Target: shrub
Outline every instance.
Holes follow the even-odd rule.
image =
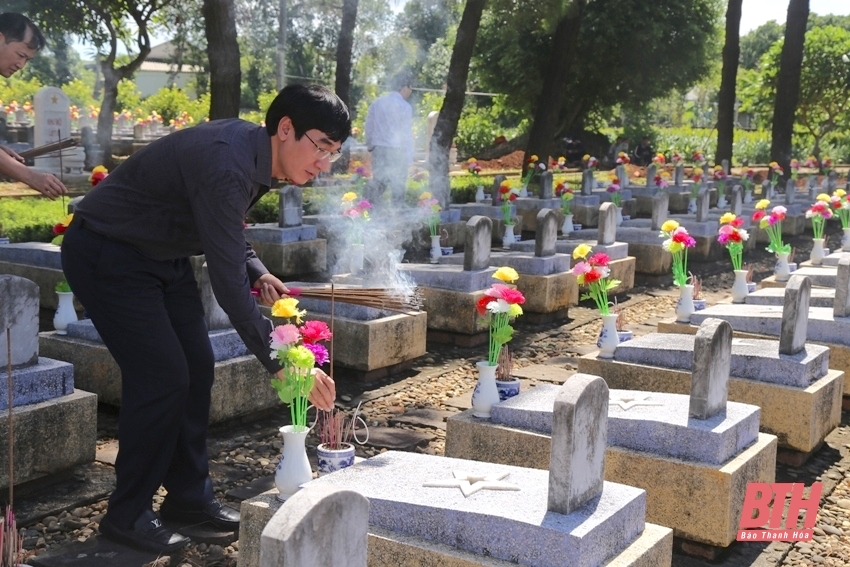
[[[270,191],[258,200],[248,212],[246,218],[246,222],[251,223],[277,223],[279,219],[279,195],[277,191]]]
[[[12,199],[6,198],[0,201],[0,236],[7,237],[13,242],[50,242],[53,238],[52,227],[64,218],[64,203],[49,201],[39,198]]]

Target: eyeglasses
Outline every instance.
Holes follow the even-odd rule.
[[[325,150],[316,144],[305,131],[304,136],[313,144],[316,149],[316,155],[320,155],[320,159],[327,159],[331,164],[341,158],[342,155],[340,150],[334,151]]]

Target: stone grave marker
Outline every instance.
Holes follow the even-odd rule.
[[[838,264],[833,305],[833,315],[836,317],[850,317],[850,254],[842,254]]]
[[[464,271],[471,271],[482,270],[488,268],[489,264],[491,249],[492,227],[492,220],[485,216],[475,215],[467,222],[464,255]]]
[[[493,206],[497,206],[501,204],[501,194],[499,193],[499,189],[504,181],[506,180],[506,175],[500,174],[494,177],[491,193],[492,201]]]
[[[201,300],[204,308],[204,318],[209,331],[223,330],[233,328],[228,316],[220,306],[215,296],[211,285],[208,268],[204,256],[193,257],[193,263],[200,261],[203,262],[200,266],[195,266],[197,283]]]
[[[553,199],[553,177],[552,172],[547,170],[540,174],[540,199]]]
[[[551,454],[549,472],[548,511],[567,515],[580,508],[603,492],[603,475],[606,449],[609,388],[601,377],[584,374],[575,374],[566,381],[556,396],[552,418]]]
[[[703,178],[704,180],[712,176],[713,168],[710,163],[710,162],[706,160],[701,166],[703,170]]]
[[[589,169],[585,169],[582,174],[581,195],[591,195],[595,180],[593,171]]]
[[[674,186],[682,186],[684,178],[684,164],[680,163],[674,167]]]
[[[553,209],[544,208],[539,211],[536,217],[535,252],[535,257],[545,257],[554,255],[556,252],[556,246],[558,226],[558,218],[556,213]]]
[[[629,181],[627,171],[625,165],[621,164],[616,166],[616,172],[617,176],[621,188],[625,188],[629,185]]]
[[[669,207],[669,193],[662,191],[654,196],[652,202],[652,220],[651,229],[654,231],[659,231],[662,225],[667,219]]]
[[[794,203],[796,199],[796,195],[797,189],[795,180],[789,178],[786,183],[785,196],[785,204],[790,205]]]
[[[721,165],[722,169],[727,176],[729,175],[730,171],[729,163],[728,159],[723,159],[721,163]]]
[[[838,176],[837,172],[833,170],[829,173],[827,181],[827,190],[828,194],[832,195],[837,187],[837,180]]]
[[[800,352],[805,346],[808,324],[809,306],[811,291],[811,283],[808,277],[792,275],[785,288],[785,298],[780,329],[780,343],[779,350],[780,354],[794,355]]]
[[[0,275],[0,333],[0,372],[5,373],[8,363],[7,340],[7,329],[9,329],[11,340],[11,361],[13,367],[20,367],[38,363],[39,288],[34,282],[17,276],[9,275]],[[6,385],[4,381],[0,388],[3,393],[2,398],[6,401]]]
[[[655,178],[657,174],[657,167],[654,163],[650,163],[647,167],[646,176],[647,188],[655,187]]]
[[[281,228],[298,227],[302,225],[303,206],[303,191],[300,186],[292,185],[288,185],[280,189],[279,194],[279,225]]]
[[[709,318],[702,323],[697,331],[694,343],[693,365],[689,409],[689,416],[704,420],[712,417],[725,409],[727,400],[728,381],[731,363],[732,336],[733,332],[730,324],[719,319]]]
[[[616,240],[617,220],[617,208],[612,202],[606,202],[601,204],[599,211],[598,230],[598,244],[603,245],[607,245],[614,244]]]
[[[34,146],[38,147],[50,143],[57,142],[71,135],[70,99],[61,89],[54,87],[44,87],[35,94],[33,106],[35,115],[34,134]],[[60,173],[60,157],[35,157],[34,162],[37,167],[56,173]]]
[[[743,195],[743,190],[742,186],[737,184],[733,186],[731,194],[731,212],[739,217],[742,215]]]
[[[698,190],[697,199],[696,222],[704,222],[708,220],[710,201],[709,202],[710,197],[708,189],[704,187]]]
[[[762,182],[762,198],[773,199],[773,185],[767,179]]]
[[[365,567],[367,563],[367,544],[370,506],[367,498],[357,492],[329,485],[310,485],[299,491],[282,505],[262,531],[260,548],[260,567],[305,566]]]

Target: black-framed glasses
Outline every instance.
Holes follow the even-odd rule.
[[[305,131],[304,136],[313,144],[316,149],[316,155],[320,155],[320,159],[328,159],[329,162],[332,163],[338,160],[342,155],[340,150],[334,151],[326,150],[317,145]]]

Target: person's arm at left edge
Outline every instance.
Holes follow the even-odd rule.
[[[0,145],[0,173],[8,177],[25,184],[52,200],[67,193],[67,189],[61,181],[52,174],[36,171],[24,165],[22,158],[15,152]]]
[[[267,271],[248,247],[243,234],[243,217],[250,201],[250,182],[233,172],[217,173],[208,175],[199,175],[189,189],[193,212],[206,257],[212,287],[217,300],[246,345],[270,373],[281,376],[279,363],[270,356],[269,335],[273,328],[271,321],[261,314],[250,291],[251,283],[268,283],[275,288],[274,294],[268,288],[264,303],[287,288]],[[324,410],[332,409],[335,397],[334,382],[321,369],[315,369],[316,384],[310,396],[311,403]],[[250,256],[251,271],[257,276],[254,282],[249,282],[248,260]]]

